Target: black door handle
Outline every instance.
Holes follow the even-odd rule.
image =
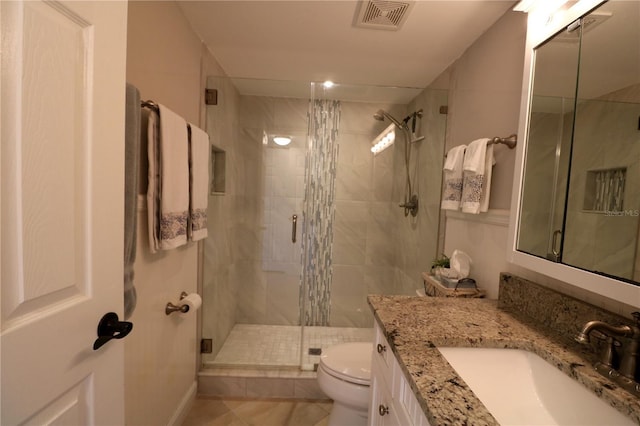
[[[102,317],[98,325],[97,331],[98,339],[94,342],[93,349],[96,350],[112,339],[120,339],[126,336],[131,332],[133,325],[131,322],[119,321],[118,315],[113,312],[109,312]]]

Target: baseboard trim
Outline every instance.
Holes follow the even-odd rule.
[[[191,408],[195,399],[197,392],[197,380],[194,381],[186,392],[176,410],[171,418],[168,423],[168,426],[178,426],[183,423]]]

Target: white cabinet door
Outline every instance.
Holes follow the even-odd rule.
[[[127,1],[100,2],[2,1],[0,7],[2,42],[1,69],[1,149],[0,153],[1,249],[1,424],[120,425],[124,423],[123,394],[123,342],[114,339],[98,350],[93,350],[99,320],[107,312],[123,313],[123,221],[124,113]]]
[[[390,389],[382,379],[378,375],[372,382],[372,404],[369,411],[369,425],[374,426],[407,426],[412,424],[402,414],[397,408],[391,396]]]
[[[376,322],[375,327],[375,337],[372,356],[371,383],[371,392],[368,425],[373,426],[393,426],[397,425],[404,426],[430,426],[427,418],[402,371],[397,359],[392,352],[380,326]]]

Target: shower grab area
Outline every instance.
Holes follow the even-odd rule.
[[[322,349],[343,342],[372,341],[373,318],[366,300],[368,294],[413,294],[421,285],[421,272],[428,269],[437,252],[442,161],[444,153],[446,117],[441,108],[447,105],[447,91],[435,89],[370,87],[337,84],[328,89],[321,83],[295,82],[271,82],[209,76],[206,87],[218,90],[218,105],[206,106],[207,126],[213,152],[226,154],[223,174],[213,161],[208,230],[201,259],[202,293],[202,339],[211,339],[211,353],[202,353],[202,372],[230,370],[274,371],[283,374],[315,371]],[[384,151],[373,155],[372,142],[389,126],[395,125],[398,134]],[[420,203],[414,215],[408,207],[414,196]],[[225,192],[213,190],[221,186],[213,180],[224,180]]]

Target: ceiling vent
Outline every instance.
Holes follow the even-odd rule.
[[[413,2],[388,1],[380,0],[365,0],[359,2],[357,7],[354,26],[372,29],[389,30],[398,31],[406,20],[408,13],[413,6]]]

